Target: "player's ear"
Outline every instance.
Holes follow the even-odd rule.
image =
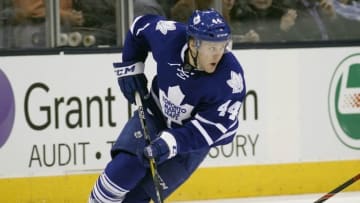
[[[195,41],[193,38],[190,38],[188,42],[188,45],[191,50],[191,51],[195,51],[196,50],[196,46]]]

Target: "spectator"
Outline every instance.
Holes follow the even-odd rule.
[[[75,0],[75,7],[83,12],[84,17],[85,21],[82,27],[76,28],[78,32],[82,33],[82,35],[87,36],[93,35],[96,40],[96,45],[102,45],[109,46],[116,45],[115,6],[115,0]],[[160,0],[134,0],[134,17],[141,15],[148,14],[154,14],[161,15],[165,16],[165,13],[158,1]]]
[[[157,0],[163,9],[165,13],[165,16],[168,18],[170,18],[170,11],[172,7],[176,4],[178,0]]]
[[[8,39],[11,37],[10,31],[11,33],[11,26],[12,22],[11,22],[14,18],[14,11],[11,4],[11,0],[4,0],[0,2],[0,49],[3,48],[9,48],[11,45],[11,40]]]
[[[297,0],[293,5],[296,10],[298,14],[298,18],[296,23],[294,27],[296,31],[296,39],[302,41],[310,41],[323,40],[336,39],[336,36],[342,35],[342,28],[338,27],[342,24],[338,24],[337,16],[332,3],[328,0]]]
[[[85,37],[88,36],[93,36],[95,40],[94,45],[109,46],[116,45],[116,29],[115,22],[116,24],[115,15],[115,0],[74,0],[74,6],[77,10],[81,10],[84,18],[84,22],[81,27],[77,27],[73,30],[82,34],[81,35]]]
[[[15,48],[21,47],[22,48],[45,47],[45,4],[44,0],[12,0],[15,16],[14,39],[14,44]],[[60,11],[61,23],[64,29],[70,29],[70,26],[77,25],[81,25],[83,22],[83,17],[81,12],[73,10],[73,4],[72,0],[60,0]]]
[[[229,23],[231,23],[230,12],[231,14],[232,9],[233,9],[235,4],[235,0],[222,0],[222,13],[225,20]]]
[[[360,39],[360,2],[359,2],[352,0],[332,0],[333,5],[338,18],[338,25],[343,27],[342,29],[346,32],[342,32],[336,36],[338,40],[349,40]],[[349,33],[348,30],[352,30]]]
[[[34,21],[44,21],[45,19],[45,2],[42,0],[13,0],[13,5],[15,9],[16,13],[16,21],[20,22],[20,23],[27,20]],[[73,10],[73,4],[72,0],[61,0],[60,3],[60,12],[61,22],[64,24],[77,25],[81,25],[83,22],[83,18],[81,12]]]
[[[191,14],[193,10],[204,10],[208,9],[212,7],[214,3],[214,0],[179,0],[171,9],[170,15],[170,19],[181,22],[186,22],[186,21]],[[235,0],[222,0],[222,14],[224,18],[231,27],[234,27],[230,24],[232,23],[230,16],[231,12],[235,4]]]
[[[147,14],[153,14],[157,15],[166,16],[164,9],[163,9],[158,0],[134,0],[134,17]]]
[[[173,20],[180,22],[186,23],[188,18],[189,18],[194,10],[203,10],[210,9],[212,6],[214,0],[178,0],[176,4],[171,8],[170,15],[170,19]]]
[[[265,42],[276,42],[293,39],[294,35],[292,34],[293,30],[292,27],[294,26],[297,16],[297,12],[294,10],[286,7],[278,1],[268,0],[248,0],[242,4],[238,4],[236,8],[232,13],[232,20],[240,21],[240,25],[233,32],[239,34],[237,38],[235,36],[234,40],[238,42],[256,42],[260,41]]]
[[[360,21],[360,2],[359,2],[352,0],[333,0],[334,8],[337,14],[338,14],[347,19],[352,20]]]

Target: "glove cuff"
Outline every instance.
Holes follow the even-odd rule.
[[[175,156],[176,156],[178,150],[177,149],[177,143],[175,137],[170,133],[166,131],[163,131],[160,136],[160,137],[166,144],[168,148],[169,155],[168,155],[167,159],[169,159]]]
[[[143,73],[144,73],[144,63],[142,62],[126,62],[116,63],[117,62],[113,63],[114,71],[118,79],[119,78],[127,76],[140,74]]]

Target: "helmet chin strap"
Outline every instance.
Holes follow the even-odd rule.
[[[196,50],[195,55],[192,51],[189,44],[188,48],[189,46],[189,50],[188,50],[191,57],[193,61],[194,66],[191,65],[189,60],[187,60],[187,61],[191,67],[191,71],[194,67],[195,68],[200,70],[200,67],[198,67],[197,58],[198,60],[198,55],[199,51],[198,50],[200,46],[200,40],[195,40],[195,44]]]
[[[198,68],[197,60],[198,58],[198,48],[196,48],[196,53],[194,57],[193,53],[191,49],[189,49],[190,55],[193,61],[194,65],[194,67]]]
[[[191,64],[189,59],[189,55],[191,55],[192,59],[195,60],[196,60],[197,57],[194,58],[192,54],[190,49],[189,48],[187,52],[191,52],[190,53],[186,53],[185,56],[185,61],[184,70],[190,72],[191,72],[195,69],[197,68]]]

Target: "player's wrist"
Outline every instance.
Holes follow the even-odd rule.
[[[131,103],[135,103],[135,92],[139,92],[139,93],[143,99],[148,93],[147,84],[147,79],[144,73],[144,63],[142,62],[127,61],[125,62],[119,63],[115,63],[113,64],[114,68],[114,71],[117,77],[118,83],[119,86],[121,91],[127,100]]]
[[[161,141],[161,148],[168,151],[168,155],[167,159],[169,159],[177,155],[178,150],[177,143],[175,138],[171,133],[167,131],[164,131],[160,133],[160,139],[162,140],[158,142],[160,143]]]
[[[140,74],[144,73],[144,63],[139,61],[139,62],[130,61],[128,62],[113,63],[114,71],[117,77],[120,78],[128,76]]]
[[[168,132],[165,131],[161,132],[161,133],[159,137],[152,141],[152,143],[144,148],[143,154],[146,158],[151,159],[155,159],[155,161],[159,164],[177,155],[177,146],[176,141],[172,134]]]

